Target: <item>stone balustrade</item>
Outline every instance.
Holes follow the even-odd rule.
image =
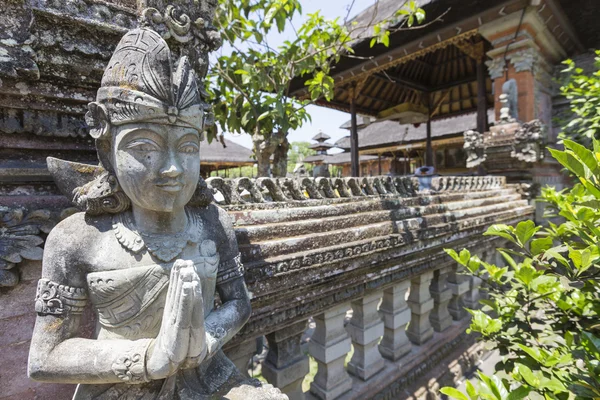
[[[493,223],[515,223],[531,215],[532,209],[513,187],[507,187],[503,177],[433,177],[429,190],[419,190],[418,181],[411,177],[325,178],[284,179],[264,178],[255,180],[212,178],[206,182],[233,218],[246,271],[246,278],[253,300],[253,316],[225,351],[238,355],[240,343],[252,343],[251,339],[266,334],[270,349],[263,367],[263,376],[289,394],[291,399],[337,399],[392,398],[418,378],[432,373],[433,368],[467,341],[464,332],[469,323],[464,307],[478,307],[480,281],[466,277],[442,249],[466,247],[484,259],[504,243],[481,234]],[[304,393],[298,387],[307,376],[307,355],[315,360],[317,368],[308,392]],[[300,328],[312,317],[316,327],[303,352]],[[271,352],[278,354],[275,362]]]

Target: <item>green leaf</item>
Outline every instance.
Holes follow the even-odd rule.
[[[582,163],[578,160],[571,154],[569,152],[556,150],[557,149],[549,149],[549,150],[554,158],[565,167],[575,174],[578,177],[587,177],[585,169]]]
[[[514,243],[517,243],[512,233],[513,228],[507,225],[501,224],[497,224],[490,226],[484,234],[484,236],[496,236],[504,238]]]
[[[563,143],[565,147],[572,150],[575,154],[590,170],[593,174],[598,175],[600,172],[597,161],[592,151],[589,150],[583,146],[571,140],[565,139]]]
[[[533,387],[538,387],[540,383],[540,379],[536,377],[530,368],[520,363],[517,363],[516,366],[518,372],[529,385]]]
[[[531,389],[525,386],[521,386],[516,389],[512,390],[509,394],[507,398],[507,400],[521,400],[527,397],[531,391]]]
[[[546,237],[544,238],[535,239],[531,242],[530,246],[530,250],[533,255],[538,255],[546,251],[551,248],[552,248],[553,242],[552,238],[550,237]]]
[[[478,398],[476,389],[474,387],[472,383],[468,380],[466,382],[466,389],[467,393],[471,400],[475,400]]]
[[[528,220],[526,221],[522,221],[517,224],[516,231],[516,235],[520,243],[524,246],[533,236],[541,227],[536,227],[533,221]]]
[[[440,392],[452,398],[458,399],[461,400],[469,400],[469,398],[457,389],[450,387],[445,387],[441,389],[440,388]]]

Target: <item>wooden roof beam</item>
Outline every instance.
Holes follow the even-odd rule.
[[[389,74],[390,73],[380,72],[382,73],[377,73],[372,76],[378,79],[383,79],[387,81],[395,84],[399,86],[419,91],[426,92],[431,91],[427,86],[414,82],[405,79],[400,77]]]

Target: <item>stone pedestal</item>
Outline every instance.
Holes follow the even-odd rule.
[[[464,308],[463,296],[470,289],[470,283],[466,276],[461,274],[462,267],[454,265],[448,278],[448,286],[452,292],[452,297],[448,306],[448,310],[454,320],[460,320],[465,317],[467,313]]]
[[[430,316],[430,322],[436,332],[442,332],[452,325],[452,318],[448,310],[448,304],[452,296],[452,291],[448,288],[447,279],[451,270],[450,266],[439,270],[434,271],[434,277],[430,287],[430,292],[434,302],[434,306]]]
[[[269,350],[266,358],[262,365],[262,373],[269,383],[277,387],[288,396],[290,400],[302,400],[305,398],[302,388],[302,383],[306,375],[309,371],[309,358],[302,352],[301,345],[301,338],[306,329],[307,321],[302,321],[271,334],[265,335],[269,344]]]
[[[226,350],[225,353],[227,356],[236,366],[242,373],[244,376],[249,377],[248,370],[250,359],[255,355],[257,347],[255,338],[241,343],[240,344]]]
[[[309,343],[309,353],[317,361],[318,369],[310,388],[311,393],[320,399],[325,400],[335,399],[352,389],[352,381],[344,366],[345,359],[351,348],[351,341],[344,326],[344,318],[351,305],[344,303],[314,317],[316,327]]]
[[[351,302],[353,312],[353,316],[346,328],[350,335],[354,349],[354,353],[352,358],[348,365],[348,372],[366,381],[384,368],[384,361],[378,350],[377,346],[384,333],[384,324],[377,310],[382,295],[381,291],[370,295],[358,300]]]
[[[383,300],[379,310],[384,322],[384,333],[382,341],[379,345],[379,349],[382,356],[392,361],[396,361],[409,352],[412,346],[406,334],[406,325],[410,322],[411,312],[406,302],[406,293],[410,285],[410,281],[405,281],[399,283],[392,287],[384,290],[383,295]]]
[[[420,345],[430,340],[433,335],[433,330],[429,320],[429,316],[434,306],[434,302],[430,294],[429,287],[433,277],[433,272],[426,272],[412,279],[409,297],[407,302],[411,310],[411,319],[406,333],[411,342],[415,344]]]

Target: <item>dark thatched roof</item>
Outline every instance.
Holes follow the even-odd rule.
[[[344,136],[335,142],[334,146],[343,150],[350,150],[351,148],[351,141],[350,136]],[[343,124],[341,128],[345,129],[349,129],[344,127],[347,124]]]
[[[320,132],[312,138],[312,140],[317,141],[321,140],[325,141],[330,139],[331,137],[323,132],[322,131],[318,131]]]
[[[206,141],[201,142],[200,151],[201,163],[208,164],[246,164],[250,165],[255,163],[255,161],[252,157],[253,153],[252,150],[224,138],[225,148],[219,140],[215,139],[210,143]]]
[[[373,148],[406,143],[422,141],[426,139],[426,123],[420,124],[418,128],[413,125],[401,125],[397,122],[386,120],[372,123],[358,132],[359,145],[359,149]],[[463,132],[470,129],[476,129],[476,113],[470,113],[455,117],[432,121],[432,138],[440,138],[450,136],[462,135]],[[336,141],[336,147],[345,148],[340,146],[349,146],[350,140],[348,136]],[[494,109],[488,110],[488,120],[494,121]]]

